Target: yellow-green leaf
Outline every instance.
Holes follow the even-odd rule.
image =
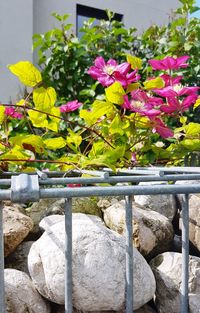
[[[131,64],[131,68],[134,69],[141,69],[142,67],[142,59],[139,58],[131,55],[129,54],[127,54],[127,62]]]
[[[141,85],[140,83],[131,83],[133,84],[129,84],[126,90],[127,93],[131,92],[138,89]]]
[[[198,98],[195,103],[193,107],[195,109],[200,106],[200,98]]]
[[[56,137],[58,138],[52,138],[44,140],[44,143],[47,149],[54,150],[56,150],[62,148],[66,146],[66,142],[64,138],[60,137]]]
[[[5,107],[4,106],[0,106],[0,124],[2,124],[4,120],[5,114],[4,115],[5,111]]]
[[[0,151],[1,153],[5,151],[5,149],[6,149],[4,145],[0,143]]]
[[[37,112],[33,110],[28,110],[28,114],[31,121],[34,127],[47,127],[48,125],[47,115],[39,112]]]
[[[182,140],[182,142],[180,144],[184,147],[188,149],[190,151],[200,151],[200,140],[198,139],[184,139],[186,140]]]
[[[106,96],[109,102],[120,105],[122,105],[124,101],[124,98],[125,92],[122,86],[119,82],[116,82],[112,84],[112,85],[105,89]]]
[[[189,136],[193,136],[198,135],[199,137],[200,131],[200,124],[191,122],[192,123],[190,123],[186,126],[185,127],[186,131],[186,135]]]
[[[54,88],[53,87],[43,88],[45,87],[41,87],[36,89],[33,91],[33,99],[36,109],[40,110],[44,112],[49,112],[50,110],[54,105],[56,101],[56,92]]]
[[[15,64],[11,65],[8,66],[8,67],[12,73],[16,75],[22,83],[26,85],[26,86],[33,87],[35,86],[42,81],[42,77],[40,72],[31,62],[27,61],[21,61]]]
[[[146,90],[157,89],[163,88],[165,85],[165,83],[163,79],[159,77],[156,77],[158,78],[148,80],[143,83]]]
[[[3,160],[7,159],[11,160],[15,159],[20,160],[27,160],[31,157],[29,155],[22,150],[23,149],[18,146],[15,146],[14,148],[7,152],[0,155],[0,160]],[[16,164],[16,161],[7,161],[7,162]],[[26,162],[24,161],[22,161],[19,163],[17,164],[22,164]]]
[[[123,124],[119,115],[116,115],[111,123],[109,128],[109,132],[112,134],[118,134],[122,136],[124,133],[123,128]]]
[[[187,121],[187,117],[185,116],[180,116],[180,118],[179,119],[181,124],[185,125],[185,124]]]
[[[114,108],[112,103],[98,100],[95,100],[93,104],[92,105],[92,109],[91,111],[85,110],[81,110],[80,113],[80,117],[84,119],[87,125],[90,126],[94,124],[102,117],[106,115],[108,115],[112,113]]]
[[[36,135],[17,135],[19,136],[11,137],[9,140],[10,143],[14,145],[17,145],[25,149],[25,150],[29,150],[35,153],[35,152],[41,154],[44,152],[44,145],[43,141],[41,137]]]
[[[69,144],[73,144],[77,147],[79,147],[82,142],[82,138],[79,134],[74,132],[70,129],[68,129],[69,135],[70,136],[67,136],[66,140],[68,145]]]
[[[25,99],[21,99],[20,101],[16,102],[16,105],[20,106],[24,106],[25,104]]]

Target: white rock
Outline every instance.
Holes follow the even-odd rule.
[[[139,309],[138,310],[134,310],[133,313],[156,313],[155,310],[153,310],[149,305],[145,305],[143,306]],[[84,311],[84,313],[125,313],[125,308],[124,310],[118,311],[91,311],[93,312],[89,311]],[[55,313],[65,313],[65,309],[64,306],[58,306],[60,307],[56,308]],[[78,310],[74,309],[73,308],[73,313],[83,313],[83,311]]]
[[[34,227],[32,231],[33,234],[40,234],[39,226],[38,226],[40,222],[44,217],[52,215],[63,215],[64,213],[64,209],[65,199],[61,198],[62,199],[40,199],[40,201],[33,203],[30,207],[26,209],[26,214],[32,219],[34,223]],[[86,197],[84,198],[73,198],[72,201],[72,209],[73,213],[83,213],[96,215],[101,217],[102,215],[101,210],[97,205],[97,198],[95,197]]]
[[[177,210],[176,211],[175,201],[172,195],[161,194],[159,195],[138,195],[134,196],[135,202],[147,208],[157,212],[165,216],[171,221],[172,221],[175,215]],[[141,185],[162,185],[167,183],[165,182],[142,182],[138,184]]]
[[[182,256],[181,253],[171,252],[166,252],[155,257],[150,263],[156,278],[156,305],[159,313],[171,312],[176,313],[180,313],[181,309],[180,308],[181,281]],[[190,256],[189,263],[189,313],[199,313],[200,311],[200,258],[192,256]]]
[[[198,250],[200,254],[200,198],[198,195],[192,194],[189,199],[189,239]],[[179,225],[181,230],[182,228],[182,218],[180,218],[180,223]]]
[[[50,313],[50,308],[49,304],[45,301],[37,291],[28,275],[26,273],[13,269],[5,269],[4,273],[5,281],[6,308],[6,313],[23,313],[27,312],[36,313]]]
[[[171,222],[163,215],[151,210],[147,210],[143,207],[138,205],[138,204],[134,202],[132,203],[133,211],[133,242],[134,246],[138,249],[143,256],[154,255],[162,252],[167,251],[171,242],[173,238],[173,228]],[[107,226],[113,230],[121,234],[125,234],[126,231],[125,226],[125,203],[122,199],[122,201],[117,202],[105,210],[104,211],[104,221]]]
[[[39,224],[39,227],[43,230],[48,231],[49,229],[50,228],[55,224],[64,220],[65,217],[62,215],[55,215],[57,214],[53,215],[47,216],[42,219]]]
[[[15,207],[9,207],[5,206],[3,209],[3,228],[4,242],[4,246],[5,256],[7,256],[14,251],[17,247],[25,238],[33,228],[33,222],[30,217],[27,216],[18,211],[19,210]]]
[[[105,227],[100,218],[94,216],[81,214],[73,214],[73,299],[73,304],[76,309],[84,311],[100,311],[113,310],[117,311],[124,307],[125,296],[125,238],[110,230]],[[65,235],[64,222],[60,222],[55,224],[47,231],[32,245],[28,259],[30,275],[36,287],[41,294],[47,298],[59,304],[64,304],[64,241]],[[139,308],[146,303],[153,297],[155,290],[155,280],[149,265],[138,251],[134,248],[134,285],[135,309]]]

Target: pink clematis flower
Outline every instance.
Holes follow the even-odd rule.
[[[128,109],[131,111],[140,113],[141,115],[148,116],[157,116],[161,113],[160,110],[154,108],[154,106],[158,106],[162,104],[163,104],[163,102],[161,98],[151,97],[148,96],[145,92],[140,90],[135,90],[137,91],[131,92],[131,97],[130,101],[127,95],[124,96],[124,103],[122,106],[123,108]]]
[[[166,138],[173,137],[173,131],[165,125],[163,121],[159,118],[156,117],[156,118],[151,119],[151,124],[153,127],[152,132],[154,133],[158,133],[161,137]]]
[[[197,93],[200,88],[198,87],[183,87],[180,85],[175,85],[173,86],[168,86],[161,89],[155,89],[154,92],[159,95],[159,96],[168,98],[169,97],[178,97],[186,95],[198,94]]]
[[[181,79],[182,81],[183,76],[179,76],[173,77],[167,74],[163,74],[159,76],[164,80],[165,84],[165,87],[170,86],[177,85],[175,84],[180,84]]]
[[[130,83],[138,81],[140,79],[140,75],[138,75],[136,70],[131,73],[127,73],[131,70],[131,65],[127,62],[125,62],[119,65],[117,63],[114,59],[110,59],[106,63],[103,57],[97,57],[94,62],[95,65],[90,67],[88,71],[88,74],[93,78],[97,80],[105,87],[107,87],[111,85],[116,81],[120,82],[125,89]]]
[[[185,111],[191,106],[195,103],[198,97],[198,95],[194,94],[190,94],[192,95],[189,95],[182,101],[175,97],[170,97],[167,99],[167,103],[161,106],[160,109],[162,111],[168,114],[171,114],[175,112],[183,112]]]
[[[174,57],[170,57],[168,56],[161,60],[157,60],[155,59],[149,60],[149,64],[151,65],[154,70],[171,70],[175,69],[176,70],[181,68],[185,68],[189,65],[186,63],[185,63],[189,58],[189,56],[183,56],[175,58]]]
[[[13,118],[22,119],[23,117],[23,115],[15,110],[13,107],[6,107],[5,112],[6,115],[11,117]]]
[[[75,100],[73,101],[67,102],[67,103],[61,106],[60,105],[60,110],[62,113],[66,113],[69,112],[74,111],[80,107],[83,104],[77,101],[79,100]]]

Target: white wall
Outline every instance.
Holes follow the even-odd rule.
[[[32,60],[32,42],[33,26],[32,3],[33,0],[2,0],[0,3],[0,102],[7,102],[11,100],[16,98],[16,96],[20,91],[20,85],[17,78],[7,69],[7,65],[15,63],[21,60]]]
[[[17,79],[10,73],[6,66],[21,60],[28,60],[32,61],[32,35],[35,33],[43,33],[56,26],[56,21],[51,15],[52,11],[60,14],[71,13],[68,22],[76,25],[76,4],[81,4],[101,9],[109,9],[116,13],[124,14],[123,21],[127,27],[133,26],[137,28],[141,31],[149,26],[153,23],[162,24],[168,21],[171,10],[175,8],[180,4],[178,0],[91,0],[81,0],[77,1],[73,0],[0,0],[0,37],[1,41],[0,46],[0,102],[7,102],[11,99],[14,99],[21,89]]]
[[[150,26],[153,22],[160,25],[168,21],[171,11],[180,5],[180,1],[176,0],[109,0],[81,0],[77,1],[69,0],[34,0],[34,32],[38,33],[47,31],[52,28],[53,25],[55,25],[55,19],[51,15],[52,12],[56,12],[62,15],[65,13],[72,14],[68,21],[76,26],[76,4],[81,4],[100,9],[109,9],[116,13],[119,13],[125,15],[123,20],[126,26],[129,27],[133,26],[140,30],[143,30]]]

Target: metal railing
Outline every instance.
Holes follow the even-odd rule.
[[[102,171],[73,171],[68,173],[54,172],[45,173],[41,172],[27,174],[11,173],[5,173],[1,175],[0,182],[0,201],[5,200],[10,200],[13,202],[20,202],[24,203],[32,201],[37,201],[43,198],[65,198],[65,301],[65,313],[72,313],[72,198],[77,197],[100,196],[125,196],[126,216],[126,285],[126,313],[132,313],[134,301],[133,292],[133,256],[132,227],[132,195],[182,194],[182,274],[181,297],[181,313],[188,313],[188,287],[189,271],[188,267],[189,259],[189,194],[200,193],[200,184],[173,184],[177,181],[193,181],[191,180],[200,181],[200,168],[196,167],[187,167],[153,168],[135,168],[128,170],[119,170],[116,174],[107,168]],[[4,258],[2,205],[0,211],[0,313],[5,313],[4,288]],[[167,184],[138,185],[139,182],[154,182],[156,181],[164,181],[171,183]],[[73,188],[65,187],[69,184],[81,184],[81,187],[75,187]],[[90,175],[90,177],[81,177],[81,173]],[[101,186],[101,183],[106,183],[111,186]],[[122,185],[122,183],[128,183],[131,185]]]

